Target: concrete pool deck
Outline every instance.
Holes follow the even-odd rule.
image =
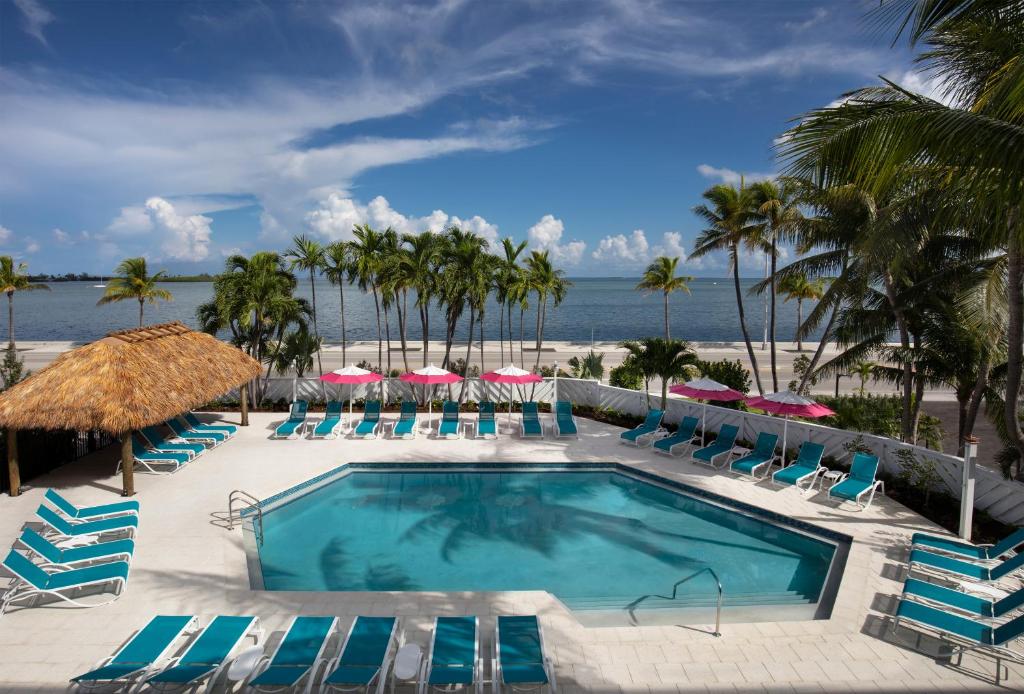
[[[969,654],[958,669],[937,656],[939,642],[902,628],[894,637],[891,626],[910,534],[919,530],[937,530],[929,521],[882,496],[867,511],[838,509],[818,493],[806,496],[619,444],[619,429],[580,418],[580,440],[523,440],[504,434],[495,441],[390,440],[272,441],[266,438],[283,415],[257,412],[238,436],[172,475],[135,474],[141,513],[137,548],[127,592],[111,605],[88,610],[51,606],[13,610],[0,618],[0,692],[62,691],[70,677],[87,670],[156,614],[198,614],[204,623],[217,614],[251,614],[259,616],[268,634],[281,629],[294,614],[339,615],[345,627],[354,615],[400,615],[409,640],[425,646],[433,615],[475,614],[480,616],[485,653],[489,653],[495,614],[539,613],[562,692],[905,691],[994,691],[994,660]],[[695,626],[584,627],[556,600],[544,592],[473,593],[271,592],[251,591],[240,530],[226,530],[227,495],[239,488],[263,499],[347,462],[619,462],[854,537],[830,620],[724,624],[720,639]],[[34,480],[21,497],[0,500],[0,542],[9,548],[51,485],[79,504],[113,502],[121,484],[114,472],[116,446]],[[1024,666],[1013,665],[1002,689],[1024,689]]]

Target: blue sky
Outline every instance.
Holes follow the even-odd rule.
[[[794,117],[884,75],[914,88],[923,86],[906,53],[862,20],[874,2],[583,0],[576,2],[457,0],[433,3],[299,2],[58,2],[51,0],[0,0],[0,251],[18,256],[36,272],[110,272],[121,258],[141,254],[172,272],[216,271],[229,253],[284,248],[293,234],[307,233],[329,240],[349,238],[353,222],[414,231],[457,223],[493,240],[507,235],[549,250],[570,275],[633,276],[658,253],[685,254],[701,227],[690,211],[704,189],[717,182],[775,173],[772,143]],[[727,271],[723,257],[687,263],[688,274],[719,277]],[[758,259],[745,258],[745,274],[757,273]]]

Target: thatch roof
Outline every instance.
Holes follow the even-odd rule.
[[[62,354],[52,363],[0,395],[0,428],[99,430],[117,434],[161,422],[173,416],[210,401],[251,380],[261,373],[260,364],[240,350],[210,335],[192,330],[178,321],[112,333],[102,339]]]

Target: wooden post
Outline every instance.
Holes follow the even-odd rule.
[[[20,474],[18,461],[17,442],[17,430],[10,427],[7,431],[7,457],[9,481],[9,495],[13,497],[20,495]]]
[[[121,435],[121,464],[123,479],[123,487],[122,496],[128,497],[135,495],[133,474],[134,470],[134,457],[132,439],[132,432],[130,431]]]
[[[248,415],[248,383],[241,385],[239,389],[240,397],[240,422],[241,426],[249,426]]]

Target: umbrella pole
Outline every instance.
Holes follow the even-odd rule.
[[[786,415],[784,421],[784,426],[783,443],[781,460],[782,462],[782,467],[784,468],[786,464],[786,448],[788,429],[788,425],[789,415]]]
[[[701,444],[702,448],[705,446],[706,428],[706,419],[707,403],[705,400],[703,403],[702,427]]]

